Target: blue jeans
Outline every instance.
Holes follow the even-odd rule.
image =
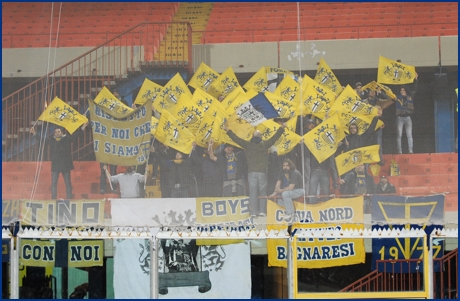
[[[282,200],[280,200],[280,204],[281,202],[284,203],[279,205],[284,205],[284,206],[286,210],[286,214],[289,215],[295,213],[295,208],[292,199],[295,199],[300,197],[304,195],[305,193],[304,189],[294,189],[294,190],[282,192],[281,197],[282,195]]]
[[[57,186],[59,175],[61,173],[62,173],[66,187],[66,199],[70,199],[73,197],[72,194],[72,189],[70,175],[70,170],[66,172],[52,172],[52,185],[51,187],[52,199],[57,199]]]
[[[403,126],[404,126],[408,142],[408,147],[409,153],[413,153],[413,147],[412,126],[412,121],[410,116],[403,117],[399,116],[397,116],[397,151],[398,153],[402,153],[401,140],[402,136]]]
[[[259,199],[258,196],[267,196],[267,174],[262,172],[251,172],[248,174],[249,192],[249,197],[250,215],[259,215],[261,212],[266,214],[267,200],[265,199]]]
[[[315,170],[311,170],[310,183],[309,191],[311,195],[315,195],[317,192],[318,184],[320,187],[320,195],[329,195],[330,191],[330,180],[328,172],[328,170],[316,169]],[[310,203],[316,203],[316,198],[310,198]]]

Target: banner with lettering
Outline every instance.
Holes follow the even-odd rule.
[[[296,221],[292,226],[292,234],[301,229],[363,229],[364,225],[363,196],[352,198],[337,198],[318,204],[306,204],[294,202],[296,210]],[[298,257],[298,268],[322,268],[336,266],[341,266],[364,263],[365,259],[364,239],[332,239],[316,238],[314,239],[299,239],[298,248],[294,255]],[[268,265],[270,266],[287,267],[287,241],[284,239],[267,239]],[[267,201],[267,230],[287,228],[287,224],[283,220],[285,213],[285,208],[272,201]]]
[[[29,201],[23,200],[21,205],[20,218],[22,225],[51,226],[97,226],[104,225],[104,209],[105,201],[95,200],[47,200]]]
[[[20,251],[20,255],[19,262],[21,266],[47,267],[54,267],[56,258],[56,240],[47,240],[25,239],[21,239]]]
[[[76,240],[68,241],[68,267],[75,268],[81,267],[98,266],[103,266],[103,257],[104,253],[103,240]]]
[[[125,166],[132,166],[144,164],[148,161],[151,133],[152,102],[149,98],[145,104],[134,110],[128,115],[121,119],[113,116],[104,111],[102,107],[90,100],[91,125],[93,136],[93,143],[96,160],[103,163]]]
[[[19,220],[20,200],[2,200],[2,225],[6,226],[10,224],[14,223]]]
[[[10,260],[10,244],[11,240],[9,239],[2,239],[2,262],[9,262]]]

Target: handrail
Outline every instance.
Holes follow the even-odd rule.
[[[104,85],[111,89],[132,77],[157,67],[168,68],[184,67],[190,74],[192,66],[192,31],[190,22],[142,22],[81,55],[2,99],[2,142],[3,146],[2,161],[30,161],[35,159],[38,149],[30,146],[35,145],[35,141],[28,134],[30,128],[42,113],[45,106],[56,96],[67,102],[82,114],[87,112],[89,98],[94,98]],[[92,147],[91,132],[87,131],[74,145],[73,160],[94,160],[94,153]],[[44,161],[49,158],[49,154],[45,153]]]

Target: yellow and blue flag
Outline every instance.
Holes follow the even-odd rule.
[[[236,113],[240,118],[245,120],[252,125],[255,126],[267,120],[279,117],[279,115],[264,93],[259,93],[253,97],[249,100],[236,109]]]

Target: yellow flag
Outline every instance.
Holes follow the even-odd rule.
[[[271,152],[276,152],[278,156],[280,156],[290,152],[301,140],[301,136],[290,130],[285,130],[281,137],[278,139],[270,149]],[[271,138],[277,131],[279,129],[280,125],[272,120],[268,120],[263,123],[257,126],[256,129],[260,131],[263,140],[267,140]]]
[[[297,119],[297,115],[296,117],[292,118],[285,122],[287,127],[285,128],[287,129],[294,132],[296,131],[298,118]]]
[[[274,145],[275,150],[279,156],[284,155],[288,153],[294,149],[299,143],[301,140],[301,136],[292,131],[288,130],[284,130],[286,131],[281,135],[280,139],[277,140]]]
[[[293,107],[297,108],[300,102],[300,97],[301,91],[300,84],[294,79],[290,76],[286,76],[277,87],[274,93],[274,94],[279,96],[285,101],[292,104]]]
[[[386,84],[395,84],[393,85],[413,83],[416,76],[415,67],[397,62],[393,60],[381,56],[379,57],[377,83]]]
[[[246,94],[246,93],[241,86],[238,86],[222,100],[221,104],[224,109],[227,110],[234,100],[239,97],[239,94]],[[245,102],[250,99],[248,97],[245,101]]]
[[[253,89],[257,92],[274,92],[277,86],[278,82],[282,81],[286,74],[292,74],[292,72],[288,70],[275,67],[265,66],[260,69],[245,83],[243,87],[247,90]]]
[[[360,97],[356,93],[353,88],[348,85],[347,86],[334,102],[330,109],[331,112],[345,112],[355,114],[365,115],[369,115],[378,116],[378,109],[362,101]]]
[[[390,175],[393,176],[400,176],[400,172],[399,165],[395,160],[391,160],[390,171]]]
[[[302,137],[305,144],[309,149],[318,161],[320,163],[324,161],[336,152],[339,142],[345,137],[345,133],[341,124],[338,114],[333,114],[332,116],[324,120],[318,125]]]
[[[202,62],[191,78],[188,84],[190,86],[196,89],[199,88],[205,91],[207,91],[213,82],[218,78],[219,74],[218,72],[214,71],[211,67],[207,66],[204,62]]]
[[[258,92],[264,92],[268,91],[268,82],[267,78],[266,67],[261,67],[243,86],[246,90],[253,89]]]
[[[151,119],[151,126],[150,124],[151,128],[150,127],[151,131],[151,134],[154,135],[155,135],[157,127],[158,127],[159,120],[156,118],[152,116]]]
[[[379,91],[377,90],[379,90],[385,93],[389,98],[394,100],[397,98],[396,96],[390,88],[382,84],[380,84],[374,81],[373,81],[362,87],[363,92],[365,90]]]
[[[277,112],[280,118],[291,118],[295,116],[298,103],[296,104],[292,102],[290,102],[273,93],[269,92],[265,92],[264,94],[269,101]]]
[[[233,67],[228,67],[211,85],[207,92],[213,96],[217,98],[222,95],[225,96],[231,93],[239,84],[235,74],[232,68]]]
[[[349,135],[349,131],[348,129],[350,124],[355,123],[358,127],[358,134],[361,134],[365,132],[368,128],[371,123],[374,116],[366,115],[359,115],[343,112],[339,112],[339,116],[340,120],[345,132]],[[375,130],[376,130],[385,124],[380,120],[379,120],[376,125]]]
[[[214,138],[214,141],[218,143],[219,133],[219,120],[218,120],[214,118],[210,115],[205,115],[196,133],[196,144],[202,147],[207,148],[208,146],[208,141],[212,138]],[[217,136],[217,139],[215,139],[215,136]]]
[[[134,103],[139,105],[143,105],[148,100],[152,100],[153,104],[157,98],[160,97],[163,87],[152,81],[146,78],[143,83],[135,100]]]
[[[372,146],[363,147],[352,150],[339,155],[335,159],[339,176],[351,170],[357,166],[361,164],[368,163],[376,163],[380,161],[380,157],[379,153],[380,145],[370,145]]]
[[[88,119],[56,96],[54,99],[47,107],[38,119],[44,121],[52,123],[63,127],[71,134],[76,130],[82,125],[88,121]]]
[[[133,109],[129,107],[124,104],[118,99],[105,87],[103,87],[94,100],[94,104],[95,103],[102,107],[103,110],[110,115],[116,118],[124,118],[130,115],[133,111]]]
[[[376,177],[379,176],[380,172],[381,166],[377,164],[371,164],[369,165],[369,169],[371,172],[372,176]]]
[[[187,154],[191,152],[193,144],[195,140],[195,136],[186,128],[184,124],[180,122],[176,119],[167,111],[163,109],[156,131],[156,139],[164,144],[181,152]]]
[[[203,112],[201,108],[197,104],[192,102],[185,94],[182,94],[179,99],[179,100],[175,106],[171,107],[168,111],[171,115],[186,127],[191,133],[195,134],[200,124],[203,117]]]
[[[183,94],[189,98],[192,98],[192,95],[190,91],[179,73],[177,73],[163,88],[161,95],[157,97],[154,103],[154,106],[157,111],[161,113],[166,109],[167,110],[176,105],[179,100],[180,96]]]
[[[328,65],[322,57],[320,61],[314,80],[321,84],[328,86],[332,91],[338,95],[343,91],[342,87],[340,83]]]
[[[303,94],[303,99],[297,111],[299,115],[305,116],[308,114],[312,114],[320,118],[320,119],[324,119],[325,114],[331,107],[335,100],[336,96],[331,90],[324,86],[320,84],[315,82],[308,85]]]
[[[227,124],[227,127],[234,133],[239,137],[243,139],[244,140],[248,141],[250,140],[255,129],[252,125],[245,120],[241,118],[235,113],[229,117]]]

